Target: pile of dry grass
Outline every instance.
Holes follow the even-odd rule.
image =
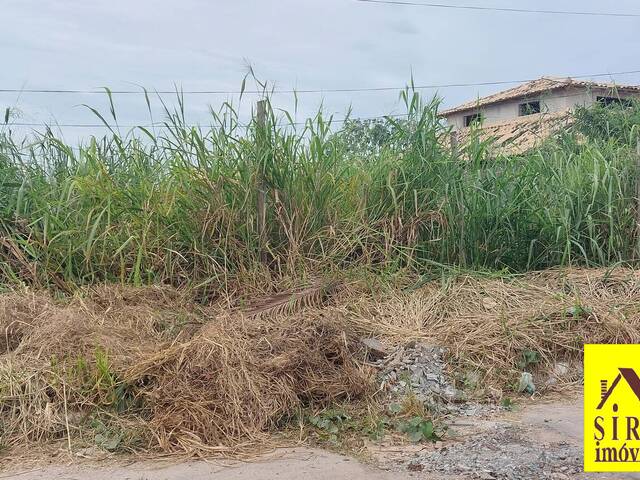
[[[0,295],[0,387],[0,443],[5,446],[27,442],[50,440],[82,432],[89,416],[94,412],[111,409],[119,401],[117,393],[119,379],[131,365],[180,338],[183,330],[172,332],[171,328],[176,324],[184,325],[201,320],[188,310],[175,291],[161,288],[123,289],[116,287],[101,287],[65,301],[55,301],[48,293],[25,290]]]
[[[640,339],[640,272],[628,269],[562,269],[505,278],[487,278],[463,275],[429,283],[410,293],[391,293],[373,301],[363,298],[339,308],[340,312],[351,321],[355,328],[394,342],[406,342],[407,338],[418,339],[449,348],[452,373],[461,374],[474,370],[484,375],[484,384],[499,388],[508,388],[516,381],[521,371],[519,363],[525,351],[534,352],[541,357],[539,367],[546,368],[561,360],[579,365],[584,343],[638,343]]]
[[[453,277],[427,284],[415,291],[332,288],[336,293],[316,287],[255,302],[242,312],[213,306],[203,307],[184,294],[164,287],[139,289],[103,287],[63,301],[56,301],[47,294],[24,291],[0,295],[0,331],[2,338],[0,356],[0,443],[10,445],[67,438],[69,442],[93,441],[90,420],[97,417],[111,428],[137,430],[137,448],[174,452],[234,454],[252,448],[306,407],[321,408],[336,401],[361,399],[373,390],[373,372],[363,363],[358,338],[370,333],[391,344],[420,339],[449,348],[452,373],[481,372],[485,384],[508,389],[523,367],[517,363],[525,351],[536,352],[545,366],[560,360],[580,360],[583,343],[637,343],[640,339],[640,274],[630,269],[549,271],[508,278]],[[333,295],[332,306],[318,305]]]
[[[150,422],[160,447],[166,451],[228,451],[238,447],[237,441],[248,442],[262,438],[264,433],[273,430],[305,406],[323,406],[335,401],[360,398],[372,389],[372,375],[355,361],[354,352],[358,341],[336,323],[317,316],[297,315],[277,321],[233,316],[220,318],[208,325],[190,341],[161,351],[130,370],[127,375],[128,382],[145,384],[141,392],[150,413]]]
[[[0,296],[0,329],[4,334],[4,352],[0,357],[0,441],[6,445],[45,441],[59,438],[92,436],[90,421],[101,415],[115,430],[136,427],[138,448],[191,453],[205,451],[232,454],[252,445],[305,407],[323,407],[335,401],[359,398],[372,390],[372,375],[357,360],[358,340],[339,323],[323,316],[321,310],[291,314],[277,301],[274,315],[247,316],[215,307],[204,308],[171,289],[130,289],[102,287],[65,302],[56,302],[46,294],[23,291]]]

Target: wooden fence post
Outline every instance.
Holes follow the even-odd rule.
[[[257,225],[259,244],[260,256],[263,263],[266,259],[266,249],[265,251],[266,241],[265,237],[266,231],[266,187],[264,177],[264,165],[266,126],[266,119],[267,109],[266,100],[261,100],[257,102],[256,119],[256,124],[257,128],[256,137],[257,144],[256,149],[258,153],[257,190],[256,210],[257,214]]]

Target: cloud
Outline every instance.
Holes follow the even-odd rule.
[[[0,72],[0,88],[20,87],[89,88],[106,85],[118,89],[130,89],[133,84],[155,89],[172,89],[174,84],[190,89],[238,89],[249,61],[260,78],[282,88],[347,88],[406,85],[412,72],[417,84],[463,83],[538,77],[544,75],[640,69],[633,54],[640,46],[636,19],[561,17],[465,11],[368,4],[347,0],[263,0],[158,2],[153,0],[94,2],[83,0],[5,0],[3,7],[3,28],[0,32],[0,50],[5,66]],[[106,99],[94,96],[57,96],[0,94],[0,109],[17,104],[27,117],[48,120],[48,111],[61,122],[85,122],[95,120],[87,110],[76,106],[87,102],[106,109]],[[354,115],[373,116],[400,110],[397,92],[308,95],[299,95],[299,117],[312,114],[322,103],[328,112],[345,112],[351,104]],[[228,96],[187,96],[187,114],[193,122],[207,122],[208,103],[217,108]],[[117,97],[118,112],[124,124],[147,118],[143,96]],[[440,89],[446,106],[495,91],[498,87]],[[562,7],[598,10],[599,0],[571,0]],[[554,0],[523,0],[523,7],[554,8]],[[617,1],[615,10],[635,12],[639,10],[634,0]],[[277,96],[273,100],[291,109],[293,97]],[[243,115],[249,115],[252,100],[247,96],[241,109]],[[619,82],[640,82],[639,75],[619,78]],[[156,101],[156,113],[160,114],[160,104]],[[510,6],[507,2],[491,4]]]

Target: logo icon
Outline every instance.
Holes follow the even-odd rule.
[[[628,344],[624,345],[585,345],[584,360],[584,462],[585,472],[640,472],[640,345]]]

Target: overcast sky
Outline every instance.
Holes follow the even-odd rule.
[[[588,17],[475,11],[361,3],[354,0],[108,0],[3,0],[1,9],[0,50],[3,66],[0,70],[0,88],[89,89],[107,86],[113,89],[134,89],[141,84],[149,89],[170,90],[176,84],[187,90],[237,90],[250,64],[259,78],[278,88],[320,89],[375,87],[402,87],[413,76],[415,84],[472,83],[534,78],[544,75],[585,74],[640,70],[640,18]],[[8,106],[17,112],[16,122],[96,123],[96,118],[80,104],[87,103],[107,112],[103,95],[59,95],[0,93],[1,112]],[[369,117],[404,111],[395,92],[299,94],[297,119],[302,119],[323,104],[325,111],[342,116],[351,105],[355,116]],[[638,0],[518,0],[518,8],[606,11],[640,13]],[[121,124],[148,124],[149,116],[142,95],[116,96],[116,106]],[[186,95],[188,122],[207,123],[208,105],[216,107],[226,100],[238,99],[223,95]],[[437,92],[448,106],[508,87],[504,86],[443,88]],[[439,0],[443,3],[505,7],[516,6],[509,0]],[[67,140],[98,133],[100,129],[63,128]],[[274,106],[293,109],[293,95],[275,95]],[[640,83],[640,74],[615,76],[617,83]],[[250,96],[243,98],[242,115],[246,117],[253,100]],[[428,97],[437,93],[432,90],[423,90]]]

